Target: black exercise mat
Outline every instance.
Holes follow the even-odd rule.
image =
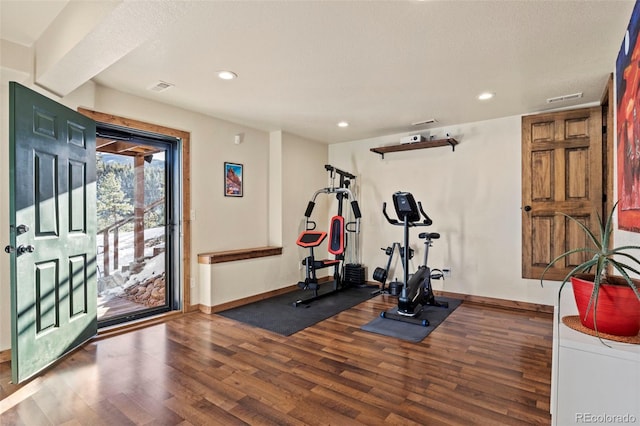
[[[307,305],[293,306],[294,302],[300,299],[306,299],[313,296],[313,292],[300,290],[280,295],[218,313],[220,315],[242,322],[287,336],[337,314],[373,297],[371,294],[374,289],[367,287],[355,287],[345,289],[312,302]],[[332,283],[321,284],[320,294],[329,292],[334,288]]]
[[[379,317],[361,327],[362,330],[397,338],[413,342],[420,342],[440,324],[462,303],[462,300],[443,297],[437,297],[436,300],[450,303],[448,308],[429,306],[425,307],[422,313],[416,318],[423,319],[428,319],[429,326],[423,326],[405,322],[389,319]],[[394,308],[388,312],[396,313],[398,308]]]

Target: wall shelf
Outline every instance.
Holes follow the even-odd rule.
[[[384,154],[386,153],[404,151],[429,148],[447,146],[451,146],[453,151],[455,151],[455,147],[458,143],[457,139],[451,138],[447,138],[443,139],[431,140],[421,142],[401,144],[371,148],[370,151],[381,155],[384,160]]]
[[[241,260],[280,255],[282,254],[282,247],[272,246],[268,246],[266,247],[249,248],[243,249],[222,251],[198,254],[198,264],[214,264]]]

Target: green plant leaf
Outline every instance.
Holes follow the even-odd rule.
[[[571,277],[583,272],[594,269],[593,288],[587,306],[585,317],[593,311],[594,326],[596,334],[605,345],[609,346],[599,336],[597,326],[597,309],[601,284],[608,279],[607,275],[609,266],[622,276],[628,286],[631,287],[636,296],[640,301],[640,286],[635,284],[629,273],[640,276],[640,259],[627,251],[634,250],[640,251],[640,246],[632,245],[610,248],[614,225],[613,222],[614,214],[619,202],[615,202],[604,223],[600,214],[596,212],[599,234],[599,238],[584,224],[577,219],[564,213],[560,213],[574,222],[582,229],[595,248],[591,247],[574,248],[556,257],[546,266],[541,277],[541,286],[545,275],[552,266],[560,260],[573,254],[580,253],[592,254],[593,257],[575,266],[571,270],[564,278],[560,286],[559,294]]]
[[[551,269],[553,265],[563,258],[571,255],[577,253],[586,252],[595,254],[599,253],[598,251],[590,248],[581,248],[577,249],[571,250],[560,255],[551,261],[544,269],[540,279],[541,285],[543,288],[543,282],[545,274]],[[578,270],[572,270],[565,278],[565,282],[570,277],[572,273],[583,272],[587,270],[585,269],[584,271]],[[590,267],[586,269],[588,269],[592,266],[588,266]]]
[[[602,244],[601,239],[598,239],[593,232],[577,219],[564,213],[560,213],[563,215],[578,224],[582,230],[586,233],[589,238],[598,249],[598,250],[602,250]],[[604,234],[604,230],[602,229],[601,220],[598,220],[600,226],[601,236]],[[599,219],[599,214],[598,217]]]
[[[628,266],[629,265],[622,264],[612,259],[611,263],[617,271],[618,270],[625,279],[636,295],[640,301],[640,292],[635,284],[626,271],[629,270],[637,274],[640,274],[637,270]]]

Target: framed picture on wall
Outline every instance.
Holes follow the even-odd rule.
[[[224,188],[225,192],[225,196],[234,197],[243,197],[243,165],[238,163],[224,162],[224,168],[225,186]]]
[[[640,41],[640,3],[636,2],[616,63],[617,111],[617,120],[616,127],[618,144],[617,148],[618,168],[617,172],[618,206],[618,221],[620,229],[636,232],[640,232],[640,169]]]

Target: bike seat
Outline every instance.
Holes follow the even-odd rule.
[[[417,236],[421,239],[429,239],[433,240],[441,238],[439,233],[429,233],[423,232],[425,233],[421,233]]]

